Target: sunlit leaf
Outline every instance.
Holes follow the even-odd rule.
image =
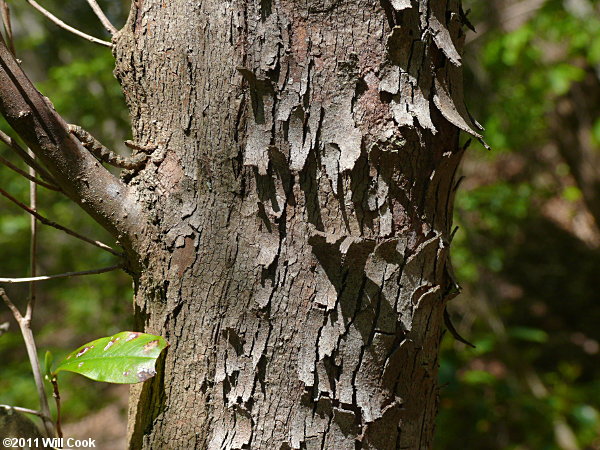
[[[155,363],[162,350],[169,345],[163,337],[143,333],[126,331],[113,336],[97,339],[82,346],[68,355],[58,366],[55,372],[67,371],[78,373],[94,380],[114,383],[131,384],[145,381],[155,375]]]

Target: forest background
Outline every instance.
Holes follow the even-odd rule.
[[[458,227],[452,246],[453,265],[463,293],[448,306],[454,323],[460,334],[477,346],[473,349],[445,336],[440,361],[441,390],[436,449],[600,449],[600,183],[600,0],[464,0],[464,8],[477,32],[468,32],[465,53],[465,90],[471,114],[485,127],[485,138],[493,150],[489,151],[473,142],[461,169],[462,184],[456,201],[455,222]],[[23,1],[11,1],[16,48],[26,72],[66,119],[87,129],[110,148],[122,148],[130,133],[128,114],[119,85],[112,74],[113,58],[109,49],[87,42],[53,25]],[[87,341],[131,328],[131,281],[124,273],[113,273],[41,283],[33,326],[41,351],[50,350],[59,357]],[[97,438],[101,448],[124,448],[127,387],[92,382],[67,373],[61,384],[66,435]],[[37,399],[22,338],[7,309],[0,309],[0,324],[10,321],[10,330],[0,337],[0,403],[37,408]],[[109,266],[109,255],[46,226],[40,230],[39,273],[57,273]],[[28,274],[29,217],[0,197],[0,275],[19,277]],[[110,243],[111,237],[70,201],[42,187],[39,191],[39,210],[43,215],[97,239]],[[43,5],[68,23],[100,38],[108,36],[84,0],[45,0]],[[28,198],[28,182],[5,167],[0,167],[0,186],[25,203]],[[99,2],[113,23],[124,24],[129,8],[129,0],[105,0]],[[28,287],[16,285],[6,287],[12,299],[25,301]],[[20,164],[7,148],[0,146],[0,156]],[[9,126],[0,118],[0,129],[10,134]]]

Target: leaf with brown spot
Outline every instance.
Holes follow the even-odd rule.
[[[112,336],[98,339],[84,345],[67,355],[54,372],[67,371],[78,373],[94,380],[114,383],[131,384],[145,381],[156,374],[155,363],[163,349],[167,347],[168,343],[163,337],[144,333],[125,331]]]

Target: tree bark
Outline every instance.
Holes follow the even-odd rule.
[[[124,177],[126,191],[135,193],[141,226],[125,241],[135,282],[135,314],[140,329],[164,335],[171,344],[156,378],[132,389],[129,427],[130,448],[271,449],[430,448],[437,405],[437,362],[445,303],[457,291],[449,263],[454,177],[463,152],[458,143],[459,129],[480,137],[465,108],[462,93],[462,12],[458,1],[403,0],[359,1],[337,0],[185,1],[135,0],[126,26],[115,36],[116,76],[122,84],[131,113],[136,141],[159,145],[142,171]]]

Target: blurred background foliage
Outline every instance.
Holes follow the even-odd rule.
[[[441,390],[436,449],[600,449],[600,294],[597,287],[600,277],[600,0],[463,0],[465,10],[478,33],[467,33],[465,57],[465,83],[470,111],[484,126],[491,153],[473,143],[462,166],[462,185],[456,200],[455,222],[459,227],[453,242],[453,265],[463,293],[448,306],[456,328],[477,347],[472,350],[446,336],[440,362]],[[18,55],[29,74],[62,115],[85,128],[113,148],[122,148],[122,140],[129,138],[128,115],[118,84],[112,75],[113,59],[109,50],[76,38],[45,20],[23,2],[11,1]],[[41,351],[50,349],[60,356],[85,341],[131,327],[131,281],[122,273],[41,283],[34,327]],[[118,412],[123,413],[127,391],[76,377],[64,377],[63,388],[65,420],[84,433],[107,434],[107,423],[122,431],[114,421]],[[11,330],[0,338],[0,402],[35,408],[37,403],[21,338],[7,311],[0,309],[0,323],[11,320]],[[111,265],[112,256],[46,227],[41,229],[39,271],[46,274]],[[0,199],[0,275],[23,276],[28,272],[28,218],[4,199]],[[111,237],[61,195],[39,188],[41,213],[89,236],[108,242]],[[109,38],[83,0],[47,0],[42,3],[68,23],[98,37]],[[0,185],[26,202],[28,183],[0,166]],[[123,25],[130,5],[126,0],[99,1],[117,28]],[[14,301],[23,306],[27,295],[26,286],[6,287]],[[19,163],[7,148],[0,147],[0,155]],[[11,131],[0,121],[1,130]]]
[[[600,294],[597,287],[600,275],[600,2],[587,0],[464,0],[464,7],[478,32],[467,34],[465,54],[467,103],[472,114],[486,127],[485,138],[494,150],[487,153],[478,143],[471,146],[462,167],[462,184],[455,203],[455,222],[459,227],[453,243],[453,264],[463,291],[448,307],[460,332],[477,346],[474,350],[444,338],[440,371],[441,391],[436,448],[446,449],[600,449]]]
[[[123,149],[123,140],[130,137],[128,112],[118,83],[112,73],[114,62],[110,49],[93,44],[57,27],[23,1],[10,1],[17,55],[27,73],[68,122],[83,126],[112,149]],[[38,285],[38,297],[33,326],[41,357],[50,349],[58,359],[89,340],[132,328],[132,280],[124,273],[112,272],[107,274],[43,282]],[[123,436],[128,391],[126,387],[93,382],[72,374],[60,376],[63,415],[66,435],[82,438],[98,436],[100,448],[124,448],[124,442],[117,445],[119,435]],[[10,331],[0,337],[0,403],[37,408],[38,402],[25,349],[17,326],[4,306],[0,303],[0,323],[10,321]],[[115,264],[115,256],[51,228],[40,225],[38,273],[47,274],[93,269]],[[29,218],[17,207],[0,196],[0,276],[26,277],[29,270]],[[41,187],[38,191],[39,210],[41,214],[87,236],[115,246],[112,237],[64,196]],[[95,36],[111,40],[85,0],[44,0],[41,4],[67,23]],[[22,201],[28,203],[29,182],[0,165],[0,186]],[[113,23],[119,27],[123,25],[128,14],[130,2],[122,0],[99,1]],[[27,285],[4,285],[11,299],[24,310],[28,293]],[[0,143],[0,155],[26,170],[19,158]],[[0,129],[16,137],[1,117]]]

